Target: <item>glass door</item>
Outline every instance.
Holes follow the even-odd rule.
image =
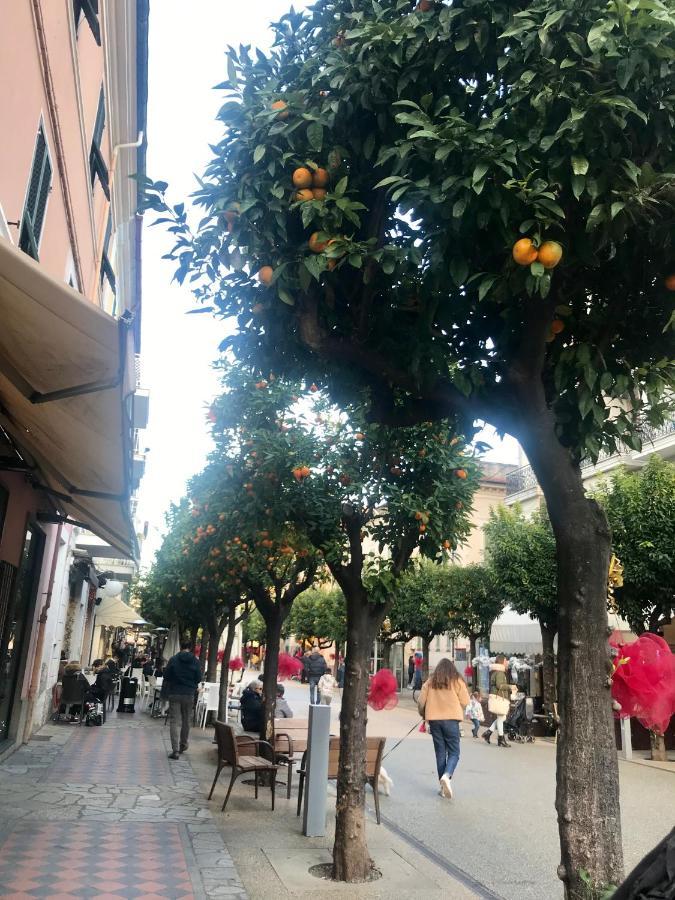
[[[14,580],[14,584],[9,590],[6,604],[0,625],[0,742],[9,739],[13,706],[23,672],[26,650],[28,645],[27,638],[33,615],[38,585],[44,540],[43,532],[35,526],[29,525],[27,529],[20,566]]]

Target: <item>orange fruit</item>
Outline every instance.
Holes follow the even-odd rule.
[[[325,199],[327,195],[327,191],[323,188],[314,188],[312,191],[313,197],[315,200],[319,200],[321,201]]]
[[[675,291],[675,272],[666,278],[664,283],[667,290],[671,291]]]
[[[292,174],[292,179],[293,185],[297,188],[302,189],[311,187],[312,183],[312,174],[309,169],[302,167],[297,167]]]
[[[310,201],[314,199],[314,192],[310,189],[303,189],[296,192],[294,200],[304,202]]]
[[[329,182],[329,175],[326,169],[322,168],[317,168],[319,169],[315,170],[312,176],[312,183],[315,188],[323,188],[327,186]]]
[[[550,330],[553,334],[558,334],[562,332],[565,328],[565,324],[561,319],[556,319],[551,323]]]
[[[426,527],[428,527],[424,524],[420,524],[419,527],[419,531],[420,533],[424,533],[426,531]]]
[[[326,248],[328,244],[328,241],[320,241],[318,238],[319,232],[314,232],[310,237],[308,243],[310,250],[315,253],[322,253]]]
[[[415,514],[415,519],[419,521],[422,519],[423,515],[420,511],[417,511]]]
[[[365,440],[365,434],[362,432],[357,432],[355,435],[355,439],[361,441]]]
[[[512,252],[513,258],[518,265],[528,266],[538,259],[538,252],[530,238],[522,238],[513,245]]]
[[[449,540],[445,540],[443,543],[443,548],[447,550],[450,550],[452,547],[452,545],[450,541]]]
[[[282,100],[278,100],[273,102],[271,108],[274,110],[280,110],[277,114],[276,118],[282,120],[287,119],[289,115],[286,102]]]
[[[467,478],[467,474],[466,470],[462,469],[456,469],[455,474],[458,478],[463,479],[463,480]]]
[[[419,1],[415,9],[422,12],[430,12],[433,8],[433,4],[432,0],[419,0]]]
[[[546,241],[540,246],[537,257],[539,262],[543,265],[545,269],[551,269],[557,266],[561,259],[563,254],[563,249],[561,245],[554,241]]]
[[[313,382],[309,389],[311,391],[310,392],[314,393],[318,391],[318,386],[314,383]]]
[[[273,268],[268,265],[261,267],[257,274],[258,281],[263,285],[268,286],[271,284],[274,272]]]

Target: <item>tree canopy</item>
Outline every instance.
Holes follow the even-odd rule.
[[[639,634],[647,630],[654,632],[663,624],[670,620],[675,611],[675,466],[654,454],[639,472],[617,471],[599,493],[611,526],[613,550],[623,565],[623,586],[615,591],[618,611],[629,623],[632,629]]]

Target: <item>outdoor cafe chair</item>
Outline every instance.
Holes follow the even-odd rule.
[[[62,685],[60,702],[65,708],[64,714],[68,716],[70,707],[79,706],[80,708],[79,724],[81,725],[83,720],[84,704],[85,695],[89,689],[89,685],[81,679],[65,675],[62,680]]]
[[[381,824],[378,786],[383,754],[386,738],[382,737],[366,737],[366,783],[371,785],[374,795],[377,825]],[[340,737],[331,737],[329,744],[328,780],[336,780],[338,776],[339,748]],[[301,813],[304,784],[307,772],[306,763],[307,750],[302,757],[301,767],[298,771],[299,781],[297,816]]]
[[[273,749],[268,742],[249,737],[237,739],[233,728],[225,723],[217,720],[215,724],[215,731],[218,748],[218,760],[216,772],[208,799],[211,799],[222,769],[229,765],[232,770],[230,782],[221,810],[224,812],[236,779],[242,774],[254,772],[255,799],[258,799],[259,773],[271,773],[271,794],[272,812],[275,807],[275,793],[277,766],[274,762],[259,755],[249,755],[242,753],[242,749],[252,748],[259,754],[261,746],[266,745],[273,755]]]

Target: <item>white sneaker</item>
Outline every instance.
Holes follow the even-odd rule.
[[[450,777],[446,774],[444,774],[439,781],[441,792],[444,797],[448,799],[452,799],[453,795],[451,781]]]

